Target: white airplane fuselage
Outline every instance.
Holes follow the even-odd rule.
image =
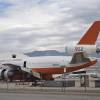
[[[18,54],[15,53],[13,54],[16,54],[16,58],[12,58],[12,53],[6,54],[5,52],[4,56],[2,53],[2,57],[0,54],[0,64],[3,64],[8,63],[20,66],[24,67],[23,66],[23,62],[26,61],[26,67],[29,68],[43,68],[52,67],[56,67],[57,66],[58,67],[65,66],[69,64],[72,58],[71,56],[45,56],[33,57],[29,57],[23,54],[19,54],[17,53]]]

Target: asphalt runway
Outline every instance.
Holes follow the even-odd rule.
[[[100,100],[100,96],[93,96],[91,95],[92,96],[82,95],[64,95],[50,94],[31,94],[17,93],[0,93],[0,100]]]

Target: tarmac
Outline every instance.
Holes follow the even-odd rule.
[[[0,93],[0,100],[100,100],[100,96],[95,96],[91,95],[87,96],[89,95],[71,95],[73,94],[69,95],[65,95],[51,94],[37,94],[39,93],[35,94],[31,93],[27,94],[21,93]]]

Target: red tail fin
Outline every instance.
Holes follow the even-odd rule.
[[[97,39],[100,29],[100,21],[95,21],[89,29],[82,38],[79,42],[78,45],[94,45]]]

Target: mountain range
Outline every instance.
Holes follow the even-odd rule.
[[[43,51],[34,51],[27,53],[24,54],[27,55],[31,57],[42,56],[67,56],[67,53],[66,52],[62,52],[55,50],[47,50]]]

